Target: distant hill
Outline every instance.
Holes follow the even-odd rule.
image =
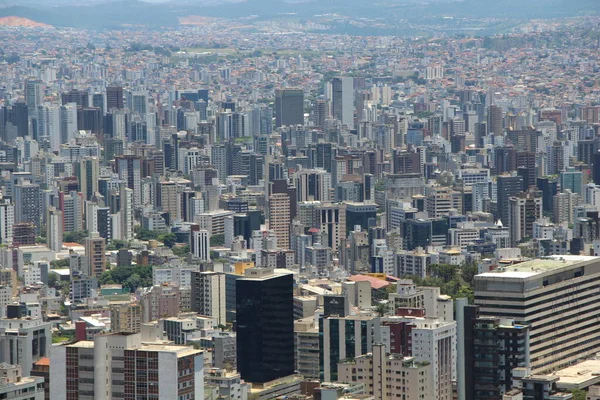
[[[226,18],[235,18],[258,15],[260,19],[285,18],[284,15],[293,15],[297,18],[312,18],[317,14],[338,14],[356,18],[379,18],[393,22],[402,19],[409,19],[416,23],[428,17],[449,16],[473,18],[492,17],[520,19],[567,17],[600,13],[600,0],[419,0],[236,0],[147,0],[148,2],[136,0],[85,0],[84,2],[72,0],[0,0],[0,17],[16,16],[51,25],[93,29],[102,28],[112,28],[131,25],[141,25],[158,27],[179,25],[179,17],[196,16]]]
[[[49,27],[50,25],[42,23],[37,22],[23,17],[8,16],[6,17],[0,17],[0,26],[31,27]]]

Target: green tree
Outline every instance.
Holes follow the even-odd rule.
[[[174,246],[176,243],[177,237],[175,233],[169,232],[171,233],[166,233],[161,235],[157,238],[160,242],[164,243],[164,245],[170,248]]]
[[[68,232],[63,234],[63,242],[72,242],[82,244],[84,244],[85,240],[88,236],[88,231],[84,230],[82,231],[72,232]]]
[[[190,248],[188,244],[181,246],[175,246],[171,249],[176,256],[181,257],[185,257],[190,252]]]
[[[571,392],[573,395],[573,400],[586,400],[587,392],[581,389],[576,389]]]
[[[377,304],[376,309],[377,312],[380,317],[382,317],[388,313],[389,307],[388,303],[384,302],[381,302]]]
[[[224,234],[215,234],[217,235],[212,235],[210,238],[210,246],[213,247],[223,246],[225,238],[224,239]]]
[[[57,260],[52,260],[50,264],[53,269],[61,269],[68,268],[70,263],[69,259],[61,259]]]
[[[448,282],[454,279],[458,271],[458,267],[454,265],[444,264],[431,264],[429,267],[429,275],[440,278],[447,282]]]
[[[475,275],[479,274],[478,273],[478,267],[475,263],[471,263],[465,265],[460,268],[460,275],[463,281],[470,285],[472,285],[474,280]]]
[[[154,240],[158,238],[159,234],[156,232],[152,231],[142,228],[140,228],[137,233],[137,237],[138,239],[143,241]]]

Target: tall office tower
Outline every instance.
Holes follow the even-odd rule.
[[[592,160],[592,171],[593,183],[597,185],[600,185],[600,151],[596,151],[598,152],[593,153]]]
[[[70,103],[60,106],[60,143],[62,144],[69,143],[74,137],[78,130],[77,121],[77,105],[74,103]]]
[[[95,157],[78,161],[75,165],[75,176],[77,177],[79,184],[79,190],[83,195],[86,200],[90,201],[98,190],[99,168],[99,159]]]
[[[59,193],[59,208],[62,212],[63,228],[63,232],[77,232],[83,230],[84,202],[83,195],[75,190],[73,190],[68,193],[62,192]]]
[[[123,303],[119,304],[110,305],[111,325],[111,333],[138,333],[141,329],[142,314],[141,305],[137,303]]]
[[[557,193],[557,180],[546,177],[537,178],[536,184],[537,190],[542,191],[542,201],[543,211],[547,213],[553,213],[554,209],[554,197]]]
[[[215,319],[219,325],[226,325],[226,275],[222,273],[210,271],[205,272],[193,271],[191,273],[192,297],[192,310],[202,315],[209,316]]]
[[[527,190],[531,187],[536,185],[536,153],[529,151],[518,151],[516,154],[516,166],[518,170],[520,169],[524,171],[523,182],[523,190]]]
[[[321,201],[326,202],[331,201],[331,175],[324,170],[319,170],[301,169],[295,173],[294,180],[297,191],[297,198],[298,202],[311,201]]]
[[[55,252],[58,252],[62,250],[63,238],[63,229],[62,212],[53,207],[49,207],[47,213],[48,213],[46,223],[46,242],[49,249]]]
[[[106,90],[107,111],[110,111],[112,109],[124,109],[123,94],[123,88],[119,86],[109,86]]]
[[[479,306],[467,305],[467,299],[457,299],[456,309],[458,337],[457,380],[458,398],[464,400],[472,400],[484,398],[500,398],[513,387],[513,368],[527,368],[529,364],[529,326],[507,318],[489,317],[483,317],[479,315]]]
[[[26,181],[24,181],[14,186],[13,190],[15,205],[15,223],[19,223],[28,222],[33,224],[39,232],[41,224],[41,194],[39,185]]]
[[[148,99],[148,95],[146,91],[131,91],[127,93],[127,108],[133,113],[137,113],[143,115],[147,113]]]
[[[582,202],[581,196],[576,193],[572,193],[568,188],[564,192],[558,193],[553,197],[553,221],[557,223],[567,222],[571,225],[574,221],[575,213],[575,207],[579,206]]]
[[[203,229],[201,230],[198,225],[192,225],[190,233],[190,253],[191,253],[202,262],[210,262],[210,236],[209,231]]]
[[[304,94],[302,89],[293,89],[275,89],[275,113],[276,127],[278,128],[282,126],[304,125]]]
[[[245,382],[262,383],[294,374],[294,361],[293,278],[292,274],[276,274],[272,269],[262,268],[251,268],[246,270],[245,277],[236,280],[237,362],[237,368]]]
[[[127,398],[146,399],[204,399],[204,361],[202,351],[186,346],[165,345],[161,343],[142,342],[142,334],[127,334],[99,335],[92,341],[83,340],[76,343],[53,347],[50,359],[52,366],[50,370],[50,398],[58,400],[80,399],[84,398],[95,399],[123,399]]]
[[[360,225],[363,230],[367,230],[372,222],[373,226],[376,224],[376,213],[377,205],[374,203],[363,203],[345,202],[346,206],[346,234],[355,229],[355,226]]]
[[[133,204],[134,208],[142,205],[141,198],[141,160],[139,157],[132,155],[124,155],[115,157],[116,165],[116,171],[120,179],[125,180],[129,189],[133,190]]]
[[[173,181],[159,181],[156,186],[156,208],[159,209],[168,214],[169,218],[169,223],[179,218],[180,210],[180,203],[178,200],[178,190],[177,183]]]
[[[81,130],[85,130],[97,135],[100,135],[104,133],[104,119],[102,111],[100,108],[92,107],[87,107],[78,110],[78,128]]]
[[[533,237],[533,223],[542,217],[542,198],[535,193],[529,192],[524,192],[509,198],[509,216],[508,221],[511,240],[514,246],[523,238],[529,238]]]
[[[350,360],[343,360],[339,365],[339,382],[354,382],[364,384],[366,389],[365,393],[376,399],[410,398],[421,399],[438,399],[434,394],[434,386],[430,379],[431,375],[432,365],[428,363],[423,363],[412,357],[386,353],[386,346],[382,344],[374,344],[371,352],[358,355]],[[404,377],[402,379],[396,378],[400,376]]]
[[[565,171],[561,172],[559,178],[560,187],[561,193],[568,189],[572,191],[571,192],[583,195],[583,176],[582,172],[570,167]]]
[[[105,133],[112,138],[115,139],[125,140],[130,126],[129,122],[130,118],[126,110],[120,109],[111,109],[106,116]]]
[[[394,149],[392,153],[392,159],[393,173],[396,174],[421,173],[421,169],[419,153],[415,152],[409,152],[407,151]]]
[[[13,229],[15,222],[15,211],[14,206],[9,199],[0,199],[0,244],[10,245],[13,241]]]
[[[538,138],[542,133],[534,129],[523,129],[521,130],[509,130],[507,136],[511,143],[520,151],[524,151],[536,153],[538,144]]]
[[[60,150],[61,140],[60,108],[59,104],[45,104],[37,106],[37,134],[35,137],[40,144],[46,142],[49,144],[50,151],[57,152]]]
[[[333,252],[339,251],[340,241],[346,237],[346,217],[345,204],[341,203],[339,204],[324,204],[318,205],[315,209],[315,220],[313,224],[316,227],[320,229],[322,238],[323,245],[331,248]]]
[[[134,225],[135,221],[134,216],[134,191],[121,185],[119,189],[119,194],[121,205],[119,212],[119,219],[120,223],[119,230],[119,239],[126,240],[130,240],[134,238]],[[113,223],[113,230],[116,226]],[[113,238],[118,238],[114,235],[113,233]]]
[[[17,364],[21,366],[25,376],[29,376],[34,363],[44,357],[48,357],[52,341],[51,326],[51,322],[46,322],[41,318],[30,318],[23,319],[18,316],[12,316],[9,318],[0,318],[0,325],[0,361],[1,363]]]
[[[227,151],[227,147],[224,145],[213,145],[211,148],[211,164],[217,169],[219,181],[224,184],[228,175],[227,170],[228,161]]]
[[[347,358],[355,357],[361,354],[368,354],[372,349],[373,343],[380,343],[382,339],[381,334],[381,323],[380,318],[369,315],[345,315],[344,314],[327,316],[319,319],[319,334],[320,342],[319,346],[320,356],[320,377],[322,381],[329,382],[338,381],[338,363]]]
[[[16,129],[16,133],[18,137],[23,137],[31,135],[30,130],[30,125],[29,116],[31,115],[28,109],[27,104],[22,102],[19,102],[12,105],[9,115],[9,120]]]
[[[276,234],[278,246],[283,249],[290,249],[290,226],[291,222],[290,199],[290,195],[286,193],[274,193],[269,196],[269,229],[273,231]]]
[[[487,125],[489,134],[499,135],[503,135],[503,123],[502,108],[498,106],[494,105],[490,105],[487,110]]]
[[[506,173],[516,170],[516,149],[513,147],[496,146],[493,150],[494,160],[494,174],[499,175]]]
[[[92,107],[101,109],[102,115],[106,114],[107,109],[106,108],[105,94],[103,93],[94,93],[92,96]]]
[[[509,215],[509,198],[516,195],[522,191],[523,181],[522,176],[516,176],[502,175],[497,177],[497,217],[504,223],[508,223]]]
[[[313,109],[313,121],[316,128],[323,129],[328,115],[328,105],[325,99],[317,99],[314,104]]]
[[[333,118],[338,119],[342,124],[347,126],[351,129],[354,129],[354,95],[353,78],[349,77],[337,77],[332,79],[331,83],[332,87],[332,114]]]
[[[596,321],[598,316],[596,306],[600,300],[600,293],[597,289],[597,282],[600,278],[600,257],[559,255],[513,265],[503,270],[477,275],[474,280],[475,304],[479,306],[481,316],[508,318],[525,323],[531,320],[529,352],[531,373],[538,374],[558,370],[575,362],[595,355],[600,345],[599,327]]]
[[[88,264],[85,272],[88,277],[98,277],[105,271],[106,267],[105,244],[105,239],[100,237],[97,232],[92,232],[85,240],[85,254],[87,258]]]
[[[451,187],[427,187],[425,193],[426,198],[425,205],[425,209],[431,218],[437,218],[449,215],[452,210],[457,210],[460,214],[462,211],[462,197],[459,192],[454,191]]]
[[[87,91],[83,90],[72,89],[69,92],[61,94],[62,104],[65,105],[69,103],[76,103],[78,108],[86,108],[90,106],[89,101],[89,94]]]
[[[25,102],[30,112],[30,113],[37,109],[37,107],[43,103],[43,98],[44,84],[41,80],[31,79],[25,80]]]

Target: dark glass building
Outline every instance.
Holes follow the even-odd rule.
[[[377,206],[373,203],[355,203],[348,202],[346,205],[346,234],[353,230],[356,225],[360,225],[364,231],[369,228],[369,221],[372,220],[375,224],[376,220],[376,212]]]
[[[272,269],[260,268],[252,268],[246,272],[246,277],[236,280],[237,362],[237,368],[242,377],[246,382],[263,383],[294,374],[295,369],[294,354],[293,287],[293,274],[282,275],[273,273]]]

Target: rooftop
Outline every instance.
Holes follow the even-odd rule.
[[[600,383],[600,358],[596,359],[592,359],[584,361],[554,372],[552,375],[561,378],[557,383],[558,388],[562,390],[568,390],[583,389],[596,384]]]
[[[597,259],[600,260],[600,257],[587,256],[557,255],[546,258],[531,260],[505,267],[489,272],[477,275],[479,277],[491,277],[514,278],[525,278],[537,275],[546,272],[573,265],[578,263]]]

